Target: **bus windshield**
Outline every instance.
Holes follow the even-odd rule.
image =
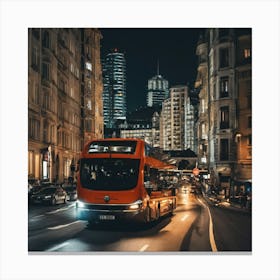
[[[80,171],[81,187],[94,190],[127,190],[136,187],[138,179],[139,167],[140,159],[129,159],[107,158],[96,158],[94,159],[81,159],[80,167]]]

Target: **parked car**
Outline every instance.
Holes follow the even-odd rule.
[[[64,185],[62,186],[65,191],[66,191],[67,195],[67,200],[72,201],[77,199],[77,190],[76,185]]]
[[[63,188],[54,186],[50,186],[43,188],[38,192],[34,193],[35,194],[31,195],[30,200],[32,203],[44,203],[48,204],[55,205],[58,203],[66,203],[67,198],[67,194],[65,190]]]
[[[31,201],[31,197],[43,189],[47,187],[48,186],[42,185],[34,185],[32,186],[28,185],[28,199],[29,203]]]

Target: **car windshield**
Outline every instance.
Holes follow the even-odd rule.
[[[55,192],[56,190],[57,189],[53,187],[51,188],[46,188],[40,191],[39,194],[51,194]]]
[[[82,159],[81,162],[80,174],[81,178],[81,183],[82,187],[89,189],[96,190],[126,190],[131,189],[135,187],[137,183],[139,170],[139,159],[128,159],[108,158],[104,159],[98,158],[96,159]]]

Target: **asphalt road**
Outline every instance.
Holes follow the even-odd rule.
[[[108,224],[90,227],[86,222],[76,220],[75,213],[75,202],[70,202],[55,206],[47,206],[35,205],[29,206],[28,217],[28,248],[29,252],[72,252],[80,253],[87,252],[174,252],[191,251],[195,252],[230,251],[251,251],[251,217],[250,215],[213,206],[202,196],[197,196],[189,191],[190,189],[184,190],[180,189],[178,195],[178,201],[177,208],[172,216],[164,217],[157,222],[144,227],[139,227],[132,224],[122,225],[116,225]]]

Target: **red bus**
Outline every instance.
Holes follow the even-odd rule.
[[[81,154],[77,171],[77,187],[78,199],[76,205],[77,218],[91,222],[108,221],[119,221],[128,220],[144,222],[148,222],[156,220],[165,215],[172,213],[176,207],[176,184],[173,183],[173,176],[171,170],[175,167],[156,158],[155,150],[141,139],[130,139],[110,138],[112,139],[94,140],[88,143],[84,148]]]

